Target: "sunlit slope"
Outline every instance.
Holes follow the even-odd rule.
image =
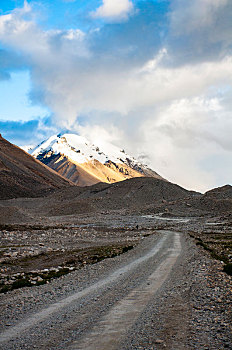
[[[32,150],[31,149],[31,154],[45,164],[69,180],[80,186],[92,185],[100,182],[113,183],[136,177],[147,177],[162,178],[156,172],[150,169],[139,161],[125,153],[125,151],[118,148],[113,145],[108,143],[103,149],[90,143],[87,139],[75,134],[64,134],[62,135],[55,135],[51,137]]]

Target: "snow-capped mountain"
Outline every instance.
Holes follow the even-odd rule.
[[[161,178],[158,174],[134,158],[125,153],[126,152],[109,143],[102,144],[101,147],[94,145],[85,138],[76,134],[59,134],[51,137],[33,149],[29,150],[29,153],[54,170],[71,181],[80,186],[92,185],[98,182],[103,182],[112,183],[134,177],[140,177],[144,176]]]

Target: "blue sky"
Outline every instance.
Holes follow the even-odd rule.
[[[45,117],[49,114],[49,110],[45,107],[41,106],[36,106],[31,103],[28,95],[30,94],[31,84],[30,75],[28,70],[22,70],[22,71],[11,72],[11,78],[8,80],[3,80],[0,85],[0,95],[1,117],[2,120],[17,121],[19,120],[26,121],[40,117]]]
[[[18,0],[2,0],[0,6],[0,126],[1,134],[18,145],[37,143],[54,133],[64,130],[74,131],[83,134],[96,143],[99,137],[106,137],[116,144],[121,145],[134,155],[145,153],[150,160],[150,166],[170,180],[188,188],[201,190],[231,182],[232,176],[231,154],[232,150],[232,119],[231,115],[232,99],[232,2],[228,0],[152,0],[55,0],[26,1]]]

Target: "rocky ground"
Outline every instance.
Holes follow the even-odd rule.
[[[231,285],[231,277],[223,271],[223,262],[211,258],[210,254],[201,246],[196,245],[197,240],[186,233],[181,233],[182,252],[174,268],[166,281],[149,302],[120,345],[118,349],[141,349],[145,350],[160,349],[206,349],[210,350],[227,349],[231,348],[231,304],[232,300]],[[153,241],[160,237],[160,231],[153,230],[140,222],[140,231],[135,228],[124,232],[130,243],[134,242],[135,247],[124,254],[92,264],[88,264],[57,279],[51,279],[48,284],[17,289],[1,295],[1,300],[0,304],[3,326],[5,330],[16,324],[26,316],[40,311],[55,302],[71,295],[75,292],[104,277],[110,275],[110,271],[146,251],[152,247]],[[54,349],[69,348],[68,344],[73,344],[89,330],[98,319],[100,310],[100,317],[111,310],[114,305],[131,290],[141,283],[140,278],[146,278],[149,269],[144,266],[144,271],[140,269],[129,279],[127,284],[120,282],[112,288],[108,288],[103,292],[97,291],[90,299],[86,298],[78,304],[82,311],[71,308],[60,313],[58,319],[50,320],[32,332],[34,341],[33,345],[25,338],[8,344],[8,349]],[[174,226],[184,231],[184,224],[175,223]],[[83,312],[79,327],[76,317]],[[156,263],[162,260],[162,252],[157,256]],[[56,338],[58,326],[60,337]],[[108,230],[109,237],[115,236]],[[143,277],[136,276],[141,271]],[[73,330],[78,328],[78,334]],[[103,235],[104,240],[107,235]]]
[[[1,312],[4,330],[26,317],[75,292],[76,286],[81,287],[110,273],[113,267],[133,256],[140,256],[141,250],[149,248],[149,244],[160,235],[160,230],[167,230],[181,233],[183,248],[182,254],[169,277],[150,301],[119,347],[121,349],[198,349],[226,349],[231,347],[232,343],[230,335],[232,293],[231,288],[232,238],[232,219],[230,211],[231,199],[201,197],[197,194],[190,197],[174,186],[172,195],[178,199],[164,198],[167,184],[157,187],[158,195],[157,202],[146,204],[148,196],[151,203],[153,194],[149,194],[149,186],[141,189],[139,196],[132,184],[129,192],[123,187],[108,207],[110,199],[115,190],[100,184],[91,189],[60,190],[44,198],[12,199],[0,202],[0,270]],[[125,295],[132,287],[130,278],[123,291],[118,283],[118,291],[108,291],[99,305],[93,307],[93,320],[99,309],[101,315],[112,307],[119,299],[119,295]],[[18,347],[15,342],[9,349],[30,349],[36,347],[42,349],[58,349],[58,347],[45,342],[45,346],[30,345]],[[143,206],[137,204],[141,195]],[[92,319],[90,306],[89,313],[88,320]],[[86,321],[86,330],[92,326]],[[97,293],[95,300],[101,299]],[[75,340],[72,335],[70,335],[71,342]],[[122,203],[121,195],[126,198]],[[64,322],[62,314],[59,318]],[[185,197],[179,199],[179,194]],[[61,342],[60,348],[65,345]]]
[[[149,235],[152,230],[163,229],[175,229],[189,233],[190,237],[193,237],[196,244],[214,259],[221,261],[224,270],[231,275],[232,251],[232,226],[229,218],[209,218],[204,220],[199,218],[173,217],[166,214],[161,216],[155,215],[122,215],[122,212],[109,215],[99,214],[97,218],[93,216],[80,215],[78,219],[74,216],[56,218],[56,222],[51,217],[43,224],[10,224],[1,226],[0,235],[1,239],[0,252],[0,291],[4,292],[25,286],[30,286],[48,283],[52,279],[81,268],[86,264],[92,264],[106,258],[118,255],[132,248],[143,238]]]

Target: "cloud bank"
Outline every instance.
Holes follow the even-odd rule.
[[[32,82],[31,100],[35,103],[46,105],[53,112],[52,121],[58,124],[58,128],[64,128],[81,132],[92,138],[94,142],[98,142],[99,134],[109,137],[133,153],[146,153],[149,157],[151,166],[165,177],[186,187],[204,191],[211,187],[231,182],[232,176],[231,154],[232,150],[232,118],[231,114],[232,98],[232,5],[231,0],[192,0],[190,4],[184,0],[162,1],[141,1],[133,5],[131,1],[123,0],[117,2],[108,0],[89,15],[89,21],[94,21],[96,17],[107,20],[99,27],[92,26],[88,33],[78,28],[63,30],[58,29],[48,30],[42,28],[37,22],[33,7],[25,3],[24,8],[14,10],[10,14],[0,17],[0,39],[5,51],[17,53],[30,70]],[[6,80],[9,67],[2,66],[0,77]],[[109,22],[110,17],[118,20]]]
[[[118,1],[112,0],[103,0],[103,4],[99,7],[92,14],[92,16],[96,18],[102,18],[112,20],[122,20],[127,19],[129,14],[131,13],[133,9],[133,5],[131,1],[127,0],[116,0]]]
[[[4,134],[2,136],[8,140],[13,139],[15,144],[22,146],[34,145],[36,141],[38,142],[45,139],[49,137],[57,131],[55,125],[52,125],[49,118],[42,119],[32,120],[26,122],[20,121],[0,121],[0,131],[4,130]]]

